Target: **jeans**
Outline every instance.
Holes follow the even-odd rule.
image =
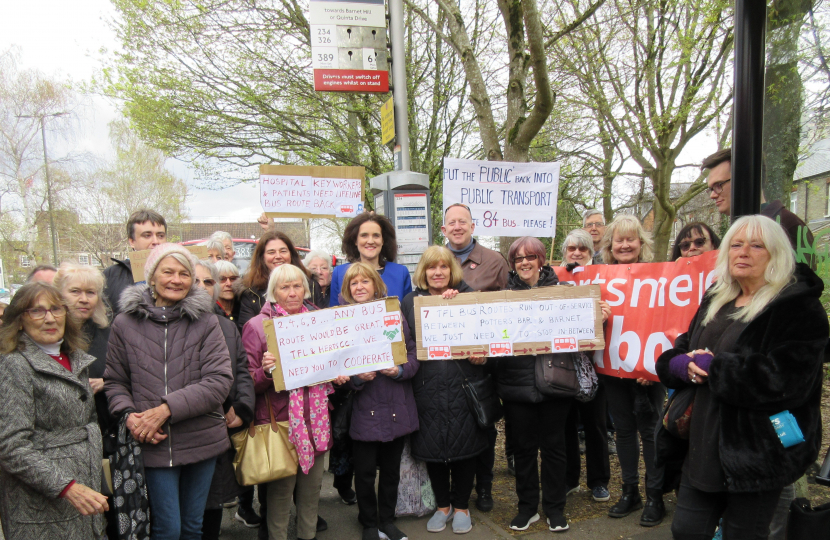
[[[475,477],[477,460],[477,456],[466,459],[448,463],[426,462],[428,474],[435,495],[437,507],[444,508],[451,506],[456,509],[465,510],[469,508],[469,500]]]
[[[646,471],[646,488],[663,490],[664,468],[655,466],[655,428],[660,419],[666,396],[666,387],[659,383],[655,383],[649,386],[639,386],[635,379],[623,379],[611,376],[602,376],[601,384],[606,387],[608,408],[613,418],[616,431],[616,444],[623,484],[639,484],[638,466],[640,453],[640,440],[642,440],[642,453]],[[640,391],[644,391],[653,410],[645,411],[645,403],[636,403]]]
[[[574,400],[567,419],[565,436],[566,440],[567,462],[566,483],[569,488],[579,485],[579,481],[581,470],[581,459],[579,451],[578,425],[581,418],[585,437],[585,453],[587,486],[591,489],[601,486],[607,488],[610,478],[610,466],[608,446],[608,438],[606,422],[607,411],[606,392],[604,386],[600,384],[594,399],[588,402],[582,402]]]
[[[353,440],[353,456],[355,483],[358,507],[358,520],[364,528],[377,527],[394,521],[400,478],[401,459],[406,438],[403,436],[388,442],[372,442]],[[375,481],[379,471],[377,494],[375,490]]]
[[[145,468],[146,482],[149,496],[152,524],[151,540],[200,540],[202,536],[202,524],[208,495],[215,468],[216,457],[196,463],[168,468]]]
[[[781,489],[751,493],[703,492],[692,487],[683,481],[680,486],[677,505],[671,528],[674,540],[711,540],[719,519],[723,518],[722,524],[723,540],[766,540],[769,535],[769,527],[781,493]]]
[[[549,516],[563,513],[567,490],[565,482],[566,461],[565,440],[565,423],[573,399],[567,398],[559,398],[536,403],[504,401],[505,421],[511,424],[511,447],[514,453],[516,477],[516,491],[519,499],[518,513],[524,516],[532,516],[538,512],[540,481],[538,463],[538,457],[541,450],[541,483],[543,511]]]

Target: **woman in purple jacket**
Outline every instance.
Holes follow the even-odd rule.
[[[362,540],[376,540],[384,535],[390,540],[401,540],[407,538],[393,523],[397,499],[401,459],[406,435],[418,429],[418,417],[410,380],[418,370],[415,342],[410,335],[406,320],[402,319],[407,351],[407,363],[375,372],[364,373],[351,377],[350,385],[357,391],[354,400],[349,434],[353,441],[353,454],[356,491],[359,511],[358,518],[364,528]],[[386,286],[377,271],[365,263],[358,262],[352,264],[345,273],[341,295],[350,304],[374,300],[386,297]],[[374,485],[378,467],[380,471],[377,494]]]

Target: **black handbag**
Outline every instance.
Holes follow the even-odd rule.
[[[662,422],[667,432],[676,437],[681,439],[688,440],[690,432],[691,420],[697,387],[693,385],[689,385],[672,393],[664,407],[663,418]]]
[[[790,506],[789,518],[787,530],[787,536],[788,540],[813,540],[830,539],[830,503],[812,507],[808,499],[800,498],[795,498]]]
[[[350,427],[354,397],[354,391],[349,390],[341,399],[333,400],[329,399],[333,406],[331,413],[332,439],[336,442],[344,441],[348,435]]]
[[[449,361],[455,363],[464,380],[462,386],[470,409],[479,426],[486,429],[492,427],[494,423],[501,419],[504,414],[503,408],[500,400],[497,394],[495,382],[489,373],[480,379],[472,381],[469,380],[460,365],[461,361]]]
[[[565,398],[575,397],[579,392],[581,387],[576,369],[574,365],[573,353],[561,353],[557,354],[547,354],[537,356],[535,364],[535,384],[537,389],[542,395]]]

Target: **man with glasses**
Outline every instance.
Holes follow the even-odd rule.
[[[702,170],[709,170],[707,193],[714,202],[720,213],[728,216],[731,212],[731,148],[726,148],[706,157],[701,166]],[[811,232],[803,220],[786,208],[780,200],[775,200],[767,203],[762,189],[761,200],[761,214],[776,221],[783,227],[789,238],[793,249],[798,252],[799,248],[810,248],[814,246],[814,239]],[[804,257],[809,265],[815,269],[814,257],[812,253],[807,253]]]
[[[602,264],[601,249],[601,242],[606,230],[605,218],[601,210],[595,209],[588,209],[583,216],[583,229],[590,234],[593,242],[593,264]]]

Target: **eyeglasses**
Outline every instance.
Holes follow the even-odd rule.
[[[513,259],[514,264],[517,264],[522,262],[525,260],[529,261],[533,261],[537,259],[538,257],[537,255],[533,254],[529,255],[523,256],[518,256]]]
[[[686,240],[680,243],[679,247],[681,251],[688,251],[693,243],[696,248],[702,248],[706,243],[708,239],[706,238],[697,238],[691,241]]]
[[[224,276],[220,277],[220,283],[224,283],[227,281],[233,283],[239,279],[239,276]]]
[[[584,229],[586,229],[601,228],[605,226],[605,224],[601,222],[593,222],[591,223],[586,223],[584,227]]]
[[[65,316],[68,310],[63,306],[55,306],[50,309],[39,308],[33,308],[25,310],[25,311],[29,316],[32,320],[37,320],[44,319],[47,312],[50,312],[55,319],[57,319]]]
[[[577,251],[584,252],[588,252],[589,250],[590,249],[584,246],[575,246],[571,245],[567,247],[567,252],[573,252]]]
[[[214,286],[216,282],[212,279],[199,280],[198,277],[195,281],[197,285],[202,284],[209,287]]]
[[[731,178],[720,182],[715,183],[711,186],[706,188],[705,191],[710,195],[713,193],[719,195],[723,190],[725,184],[731,181]]]

